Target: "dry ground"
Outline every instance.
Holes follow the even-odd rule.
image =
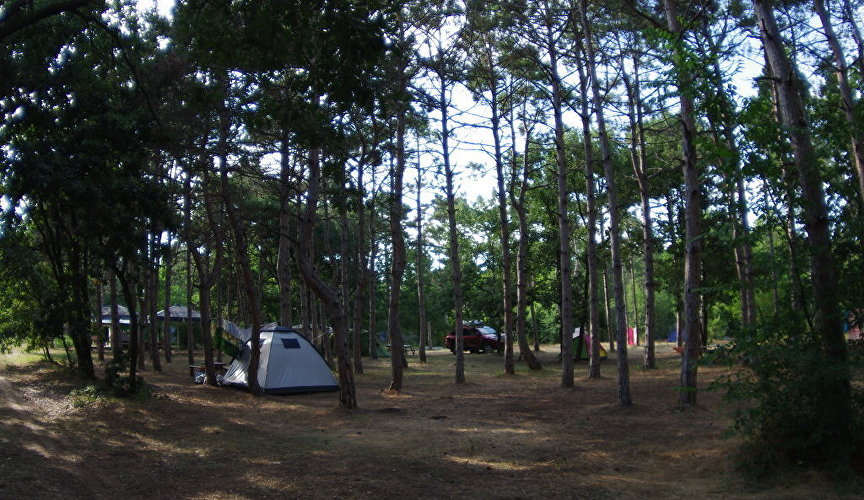
[[[80,384],[52,368],[0,360],[0,499],[78,499],[447,498],[688,498],[803,499],[843,497],[822,474],[794,472],[769,484],[756,484],[734,469],[732,458],[737,440],[723,438],[731,417],[719,393],[701,391],[699,408],[683,411],[676,409],[677,356],[666,346],[660,346],[660,369],[650,371],[640,368],[641,349],[632,349],[631,382],[634,407],[623,409],[615,405],[616,384],[614,359],[603,364],[604,379],[592,381],[585,379],[586,364],[578,363],[576,388],[562,389],[553,345],[539,353],[546,369],[533,373],[520,366],[515,377],[504,377],[501,355],[466,354],[467,384],[454,385],[453,356],[447,351],[432,351],[425,366],[410,356],[403,392],[394,396],[383,391],[389,380],[389,360],[364,360],[366,374],[357,377],[359,411],[337,410],[337,393],[254,397],[242,391],[192,384],[183,352],[161,373],[145,371],[145,380],[156,388],[155,396],[143,402],[104,399],[78,406],[68,392]],[[700,369],[703,387],[720,373],[718,367]]]

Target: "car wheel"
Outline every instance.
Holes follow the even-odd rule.
[[[485,344],[483,347],[483,352],[488,354],[493,352],[494,350],[491,344]]]

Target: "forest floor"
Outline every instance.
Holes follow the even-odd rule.
[[[114,499],[425,498],[538,498],[803,499],[845,497],[825,474],[795,470],[766,482],[755,482],[733,466],[738,439],[725,437],[733,415],[719,392],[704,390],[723,370],[716,367],[700,367],[699,407],[682,412],[676,405],[679,359],[668,344],[658,346],[658,370],[641,368],[642,348],[630,348],[632,408],[617,407],[614,354],[603,365],[603,379],[587,380],[587,362],[578,363],[575,388],[562,389],[555,346],[544,346],[539,355],[545,369],[532,373],[519,363],[516,377],[503,376],[503,358],[496,354],[465,354],[466,384],[454,384],[454,357],[448,350],[431,351],[425,366],[411,355],[402,393],[394,396],[383,390],[389,383],[389,359],[364,359],[365,374],[356,376],[358,411],[339,410],[337,393],[255,397],[238,390],[193,384],[183,352],[160,373],[149,370],[142,373],[155,394],[142,402],[69,395],[84,384],[43,363],[23,363],[21,357],[0,356],[0,499]]]

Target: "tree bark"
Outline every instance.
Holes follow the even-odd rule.
[[[519,356],[531,370],[542,370],[542,364],[537,360],[528,343],[526,331],[526,321],[528,296],[527,292],[529,279],[528,267],[529,237],[530,231],[527,218],[526,199],[530,174],[530,165],[528,157],[531,140],[531,128],[525,122],[525,144],[523,158],[522,173],[518,197],[511,193],[511,201],[518,218],[519,230],[519,237],[517,251],[517,311],[515,332],[517,336],[519,349]],[[516,155],[515,146],[516,142],[514,120],[511,118],[511,136],[514,147],[511,156],[513,163],[513,175],[516,176]],[[534,329],[535,350],[539,351],[539,340]]]
[[[90,326],[91,303],[89,297],[89,281],[87,273],[87,252],[74,241],[70,246],[69,255],[70,279],[72,291],[72,308],[70,312],[69,326],[78,365],[78,372],[85,378],[91,380],[95,378],[95,372],[92,360]]]
[[[221,192],[222,199],[234,238],[234,246],[236,262],[244,290],[251,322],[251,337],[249,341],[251,351],[250,360],[247,372],[247,381],[250,392],[255,395],[262,395],[262,390],[258,382],[258,370],[260,362],[260,332],[262,323],[260,301],[253,277],[249,255],[249,248],[244,227],[233,201],[228,176],[228,156],[227,145],[228,123],[223,111],[219,149]]]
[[[97,357],[100,362],[104,362],[105,356],[105,345],[104,328],[102,324],[102,315],[103,293],[104,285],[100,275],[100,277],[97,282],[95,302],[96,308],[95,310],[96,324],[99,333],[97,337],[98,346],[97,349]]]
[[[600,347],[599,332],[599,278],[597,252],[597,211],[592,134],[591,136],[588,82],[581,59],[577,57],[577,68],[579,75],[579,84],[583,141],[585,160],[587,227],[586,257],[588,296],[588,329],[592,343],[589,361],[589,379],[596,379],[601,377],[601,364],[599,356]],[[583,34],[587,39],[587,43],[592,43],[586,32],[587,21],[584,17],[584,4],[580,9],[580,19],[583,24]],[[589,57],[593,60],[593,48]]]
[[[23,14],[16,12],[14,16],[10,16],[6,12],[0,24],[0,40],[1,40],[27,27],[37,23],[49,17],[57,15],[64,12],[69,12],[84,6],[93,0],[59,0],[54,2],[40,5],[37,9],[33,7],[33,2],[26,2],[30,7],[27,14]]]
[[[564,147],[564,124],[562,114],[562,92],[558,63],[558,56],[551,20],[548,20],[546,28],[546,41],[549,60],[549,67],[553,113],[554,118],[558,197],[558,210],[560,275],[561,295],[560,300],[562,372],[561,387],[572,387],[574,383],[572,348],[573,320],[572,316],[573,306],[573,296],[571,278],[571,259],[568,199],[570,193],[567,182],[569,168]],[[547,16],[551,13],[547,4]]]
[[[702,249],[701,236],[702,208],[700,172],[695,149],[696,127],[692,83],[692,77],[686,73],[684,68],[680,68],[677,84],[680,96],[680,117],[682,128],[682,146],[684,155],[683,170],[685,185],[685,204],[686,208],[685,229],[684,314],[683,350],[679,398],[679,404],[684,407],[692,406],[697,403],[697,389],[698,361],[701,355],[700,296],[698,289],[701,285],[701,259]],[[684,31],[679,20],[675,0],[664,0],[665,13],[669,30],[678,39],[677,44],[684,44],[683,35]],[[675,51],[683,55],[683,50],[676,44]]]
[[[170,316],[171,296],[172,255],[173,254],[171,233],[169,231],[168,236],[168,242],[164,260],[165,264],[165,277],[164,288],[163,311],[164,313],[162,327],[162,336],[164,347],[164,355],[166,363],[172,363],[172,351],[170,327],[171,320]]]
[[[162,372],[160,360],[159,346],[157,326],[158,265],[159,259],[158,251],[159,245],[158,239],[161,234],[161,228],[156,227],[153,234],[150,238],[150,251],[151,259],[148,263],[148,268],[147,285],[148,291],[147,295],[149,316],[148,327],[151,362],[154,370]]]
[[[191,239],[191,172],[186,172],[184,183],[184,232],[186,243],[185,259],[186,281],[186,302],[187,316],[185,321],[187,348],[187,360],[189,365],[195,365],[195,359],[194,353],[195,343],[195,339],[191,322],[192,300],[192,267],[190,243]]]
[[[494,66],[489,68],[491,96],[490,106],[491,110],[491,126],[493,138],[495,169],[496,167],[497,192],[502,268],[503,309],[505,344],[504,370],[507,375],[515,375],[515,369],[513,359],[513,320],[512,316],[513,304],[513,292],[511,266],[512,260],[510,246],[510,225],[507,207],[507,193],[505,189],[505,180],[500,133],[499,98],[498,78]]]
[[[374,196],[373,198],[373,204],[370,208],[370,225],[371,251],[368,265],[366,270],[370,286],[368,297],[369,301],[368,316],[369,346],[370,357],[373,359],[378,359],[377,348],[377,342],[378,336],[376,331],[377,287],[377,279],[375,271],[375,265],[377,258],[377,239],[375,238],[374,227],[375,210],[374,209]]]
[[[647,172],[648,164],[644,122],[644,111],[641,93],[641,88],[639,46],[632,52],[633,74],[632,82],[625,71],[621,71],[628,97],[628,115],[631,137],[631,159],[639,190],[643,220],[643,254],[645,298],[645,330],[646,346],[644,360],[644,366],[648,368],[656,368],[655,343],[655,292],[656,288],[654,268],[654,250],[653,217],[651,212],[650,191]]]
[[[606,127],[603,109],[603,101],[597,75],[592,33],[587,19],[587,0],[580,0],[582,27],[584,32],[588,74],[590,80],[603,164],[607,187],[607,196],[610,214],[610,232],[613,270],[613,287],[616,309],[616,326],[618,345],[617,365],[618,369],[617,387],[618,405],[623,406],[632,406],[629,379],[629,364],[627,354],[624,285],[621,253],[620,214],[617,195],[617,187],[612,160],[610,143]],[[594,350],[595,357],[598,350]]]
[[[842,317],[839,310],[839,296],[833,259],[828,215],[817,155],[809,134],[809,126],[804,107],[801,83],[796,69],[786,54],[771,2],[767,0],[754,0],[754,5],[766,56],[770,63],[771,72],[777,84],[778,103],[783,124],[789,135],[799,182],[804,198],[805,227],[807,231],[811,258],[810,265],[815,307],[814,322],[815,332],[820,338],[827,365],[832,367],[837,376],[821,390],[822,404],[818,414],[831,421],[823,421],[824,428],[832,434],[825,437],[825,442],[840,446],[848,438],[849,414],[851,406],[851,392],[847,360],[847,348],[842,329]]]
[[[301,219],[298,237],[298,267],[307,285],[321,300],[334,329],[336,342],[337,369],[340,389],[340,408],[353,409],[357,407],[355,386],[348,348],[348,325],[343,302],[338,291],[329,286],[315,271],[311,261],[314,229],[319,196],[321,175],[320,168],[320,151],[314,148],[310,151],[309,166],[309,175],[307,189],[307,203]]]
[[[532,328],[534,344],[534,352],[540,352],[540,342],[538,320],[537,321],[536,308],[534,302],[532,301],[530,306],[531,310]]]
[[[864,203],[864,134],[856,112],[856,104],[852,90],[849,83],[848,70],[843,49],[834,33],[832,22],[826,10],[824,0],[814,0],[813,7],[821,21],[826,39],[834,57],[836,73],[845,118],[851,132],[850,141],[854,167],[858,178],[859,193]],[[854,24],[854,19],[850,17]]]
[[[449,140],[450,133],[449,124],[449,89],[450,83],[444,66],[446,63],[443,51],[439,46],[438,59],[438,67],[432,68],[438,78],[439,92],[436,104],[441,116],[442,161],[444,166],[446,203],[447,205],[449,246],[448,253],[451,271],[451,282],[453,289],[454,311],[455,318],[454,325],[454,332],[455,340],[454,353],[456,357],[455,368],[455,383],[460,384],[465,382],[464,361],[463,303],[464,297],[462,286],[462,274],[459,254],[458,231],[456,216],[454,180],[454,172],[451,164]]]
[[[207,257],[201,255],[197,247],[193,246],[190,250],[197,269],[199,278],[198,288],[199,294],[199,303],[202,347],[204,352],[204,361],[206,380],[207,385],[215,386],[217,382],[214,361],[213,345],[211,331],[211,309],[210,305],[211,289],[215,276],[218,272],[218,270],[210,272]]]
[[[280,203],[279,226],[279,242],[277,262],[277,274],[280,294],[279,305],[279,324],[288,327],[293,327],[292,306],[292,293],[291,252],[290,202],[291,198],[290,187],[290,176],[291,170],[289,145],[287,137],[283,137],[280,149],[281,156],[280,161]]]
[[[362,317],[369,286],[367,267],[368,263],[367,240],[366,230],[367,224],[365,210],[364,164],[359,164],[358,169],[358,197],[357,220],[357,249],[358,261],[357,278],[355,289],[353,311],[353,333],[352,337],[353,367],[356,374],[362,374],[364,370],[362,358]]]
[[[424,264],[423,213],[423,209],[421,199],[422,188],[423,184],[422,171],[418,153],[417,168],[416,227],[417,228],[416,249],[417,296],[418,302],[419,340],[418,354],[420,363],[427,363],[426,352],[426,345],[428,341],[428,330],[425,291],[424,278]]]
[[[752,265],[752,249],[750,243],[750,229],[747,219],[748,207],[741,164],[741,153],[734,130],[737,125],[734,108],[725,84],[716,54],[721,51],[711,32],[708,23],[710,19],[706,15],[706,22],[702,24],[701,29],[711,57],[711,63],[708,75],[716,101],[716,106],[710,108],[707,117],[713,131],[715,146],[726,154],[718,155],[717,162],[725,167],[726,182],[724,183],[728,198],[729,218],[731,224],[736,270],[740,286],[739,292],[741,312],[741,323],[746,327],[754,326],[756,319],[755,282]]]
[[[855,18],[850,0],[843,0],[843,12],[850,26],[850,30],[858,52],[856,60],[858,66],[859,74],[864,75],[864,39],[861,34],[859,27]]]
[[[112,351],[112,358],[116,361],[118,357],[122,352],[122,346],[121,342],[119,316],[117,286],[117,281],[113,266],[109,266],[108,273],[111,322],[109,334]]]
[[[114,272],[116,277],[120,283],[122,293],[126,302],[130,320],[129,347],[129,385],[131,394],[135,394],[138,388],[137,383],[137,359],[140,354],[138,348],[139,325],[138,316],[136,308],[136,299],[135,294],[127,274],[128,270],[115,267]]]
[[[604,308],[607,334],[609,345],[609,352],[615,352],[615,343],[613,322],[611,314],[608,280],[608,271],[604,266],[602,278],[603,282],[604,304]]]
[[[392,244],[392,256],[390,272],[390,286],[388,306],[388,334],[390,342],[390,353],[392,373],[392,379],[388,390],[396,392],[401,391],[403,383],[404,359],[402,347],[403,343],[399,313],[401,305],[401,288],[404,272],[407,262],[406,246],[402,229],[403,207],[403,180],[406,162],[405,155],[406,106],[399,102],[397,113],[395,155],[395,164],[391,173],[390,222],[390,232]],[[404,80],[400,88],[405,89],[408,83]]]

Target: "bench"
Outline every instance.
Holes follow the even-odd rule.
[[[407,356],[410,352],[410,355],[415,355],[416,351],[414,347],[410,344],[403,344],[403,354]],[[386,347],[389,352],[391,349],[391,345],[387,343]]]
[[[190,372],[190,376],[194,377],[197,370],[198,371],[205,372],[205,364],[189,364]],[[217,373],[221,373],[224,375],[227,371],[227,363],[223,362],[214,362],[214,367]]]

